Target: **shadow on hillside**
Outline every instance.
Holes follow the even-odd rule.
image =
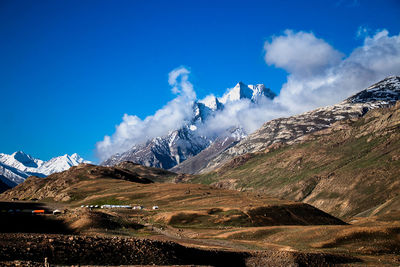
[[[64,223],[63,221],[56,218],[43,204],[39,203],[10,202],[0,202],[0,232],[7,233],[48,233],[69,234],[74,233]],[[44,210],[46,214],[34,215],[32,214],[32,210]]]

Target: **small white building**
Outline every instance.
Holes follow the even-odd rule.
[[[156,210],[160,208],[156,205],[151,208],[154,210]]]
[[[57,209],[53,211],[53,215],[61,214],[62,213],[61,210]]]
[[[101,208],[104,209],[132,209],[132,206],[128,205],[111,205],[105,204],[107,205],[102,205]]]

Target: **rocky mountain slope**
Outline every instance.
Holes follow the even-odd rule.
[[[53,173],[60,172],[68,169],[72,166],[76,166],[83,162],[87,162],[76,153],[70,156],[66,154],[66,155],[61,156],[53,158],[48,161],[44,161],[35,158],[21,151],[18,151],[10,155],[1,153],[0,154],[0,180],[4,183],[11,187],[12,187],[24,181],[28,177],[33,175],[40,177],[44,177]]]
[[[193,162],[200,161],[206,167],[200,169],[193,169],[183,168],[190,173],[204,173],[215,169],[237,156],[262,151],[273,144],[292,144],[299,141],[308,134],[331,127],[336,122],[353,118],[357,118],[363,116],[368,110],[393,105],[396,101],[400,99],[400,77],[391,76],[373,85],[368,88],[336,105],[319,108],[315,110],[286,118],[280,118],[266,122],[262,127],[242,140],[237,144],[208,159],[207,163],[204,162],[204,158],[192,158],[192,164],[197,165]],[[178,165],[176,170],[180,170]]]
[[[170,169],[171,171],[179,173],[183,173],[192,174],[204,169],[211,160],[219,155],[224,151],[233,146],[243,139],[246,135],[242,129],[238,128],[234,128],[229,130],[227,134],[222,135],[216,138],[209,146],[193,157],[186,160]]]
[[[204,133],[199,132],[198,129],[206,120],[222,110],[227,103],[243,99],[249,99],[255,103],[262,97],[266,97],[272,99],[276,95],[262,84],[254,85],[249,85],[239,82],[235,87],[230,90],[220,98],[209,96],[204,99],[195,102],[193,108],[193,115],[191,120],[185,124],[182,128],[172,131],[165,136],[157,137],[140,144],[134,146],[123,153],[114,155],[108,159],[101,163],[101,165],[112,166],[123,161],[130,161],[147,166],[169,169],[182,162],[198,154],[209,146],[214,140],[218,139],[218,142],[227,136],[205,136]],[[244,135],[236,135],[229,143],[236,142],[238,138]]]
[[[108,166],[112,166],[124,161],[130,161],[141,164],[145,166],[150,166],[168,169],[185,160],[197,154],[208,146],[212,141],[212,139],[198,134],[193,127],[191,129],[190,125],[187,125],[182,128],[174,131],[163,137],[157,137],[142,144],[135,145],[129,150],[121,154],[116,154],[105,161],[101,163],[101,165]]]
[[[395,106],[370,110],[363,117],[337,121],[329,127],[314,132],[292,142],[269,143],[260,152],[248,153],[236,157],[212,172],[197,176],[190,182],[212,184],[219,187],[243,190],[251,190],[260,191],[275,197],[305,202],[332,214],[341,217],[383,215],[400,212],[400,103]],[[347,100],[343,105],[347,106],[348,102],[355,99],[359,100],[359,94]],[[398,97],[397,95],[391,98],[387,103]],[[375,89],[376,85],[369,89]],[[265,125],[262,130],[266,129]]]

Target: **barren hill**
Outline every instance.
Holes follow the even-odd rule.
[[[276,143],[257,153],[249,153],[235,158],[217,170],[196,177],[191,182],[211,184],[225,188],[261,191],[272,196],[308,203],[336,216],[345,217],[354,216],[358,214],[369,215],[389,213],[393,210],[400,210],[399,200],[400,188],[400,103],[393,107],[370,110],[364,117],[335,123],[332,127],[312,133],[304,137],[296,144],[289,145],[280,143]]]
[[[55,201],[70,201],[74,194],[73,191],[78,189],[73,187],[74,185],[88,181],[96,181],[101,178],[106,179],[126,180],[132,182],[145,184],[154,182],[146,177],[152,177],[153,169],[147,172],[143,171],[139,173],[137,172],[133,172],[127,169],[116,167],[106,167],[89,164],[80,164],[80,165],[72,167],[69,170],[53,174],[45,178],[41,178],[33,176],[30,177],[24,182],[12,189],[3,193],[0,197],[8,199],[12,196],[19,199],[37,199],[54,198]],[[165,171],[166,177],[170,177],[171,173]],[[164,176],[158,175],[159,179]],[[124,163],[128,165],[130,163]]]
[[[149,179],[156,182],[166,182],[171,180],[181,175],[176,174],[176,173],[159,168],[152,167],[148,167],[129,161],[125,161],[117,164],[113,167],[124,169],[129,171],[136,175],[138,177],[142,178]]]

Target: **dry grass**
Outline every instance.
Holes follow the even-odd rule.
[[[311,247],[320,248],[332,248],[344,246],[358,247],[358,250],[362,250],[363,253],[400,253],[400,227],[351,227],[351,228],[343,230],[330,237],[330,239],[314,243]]]

